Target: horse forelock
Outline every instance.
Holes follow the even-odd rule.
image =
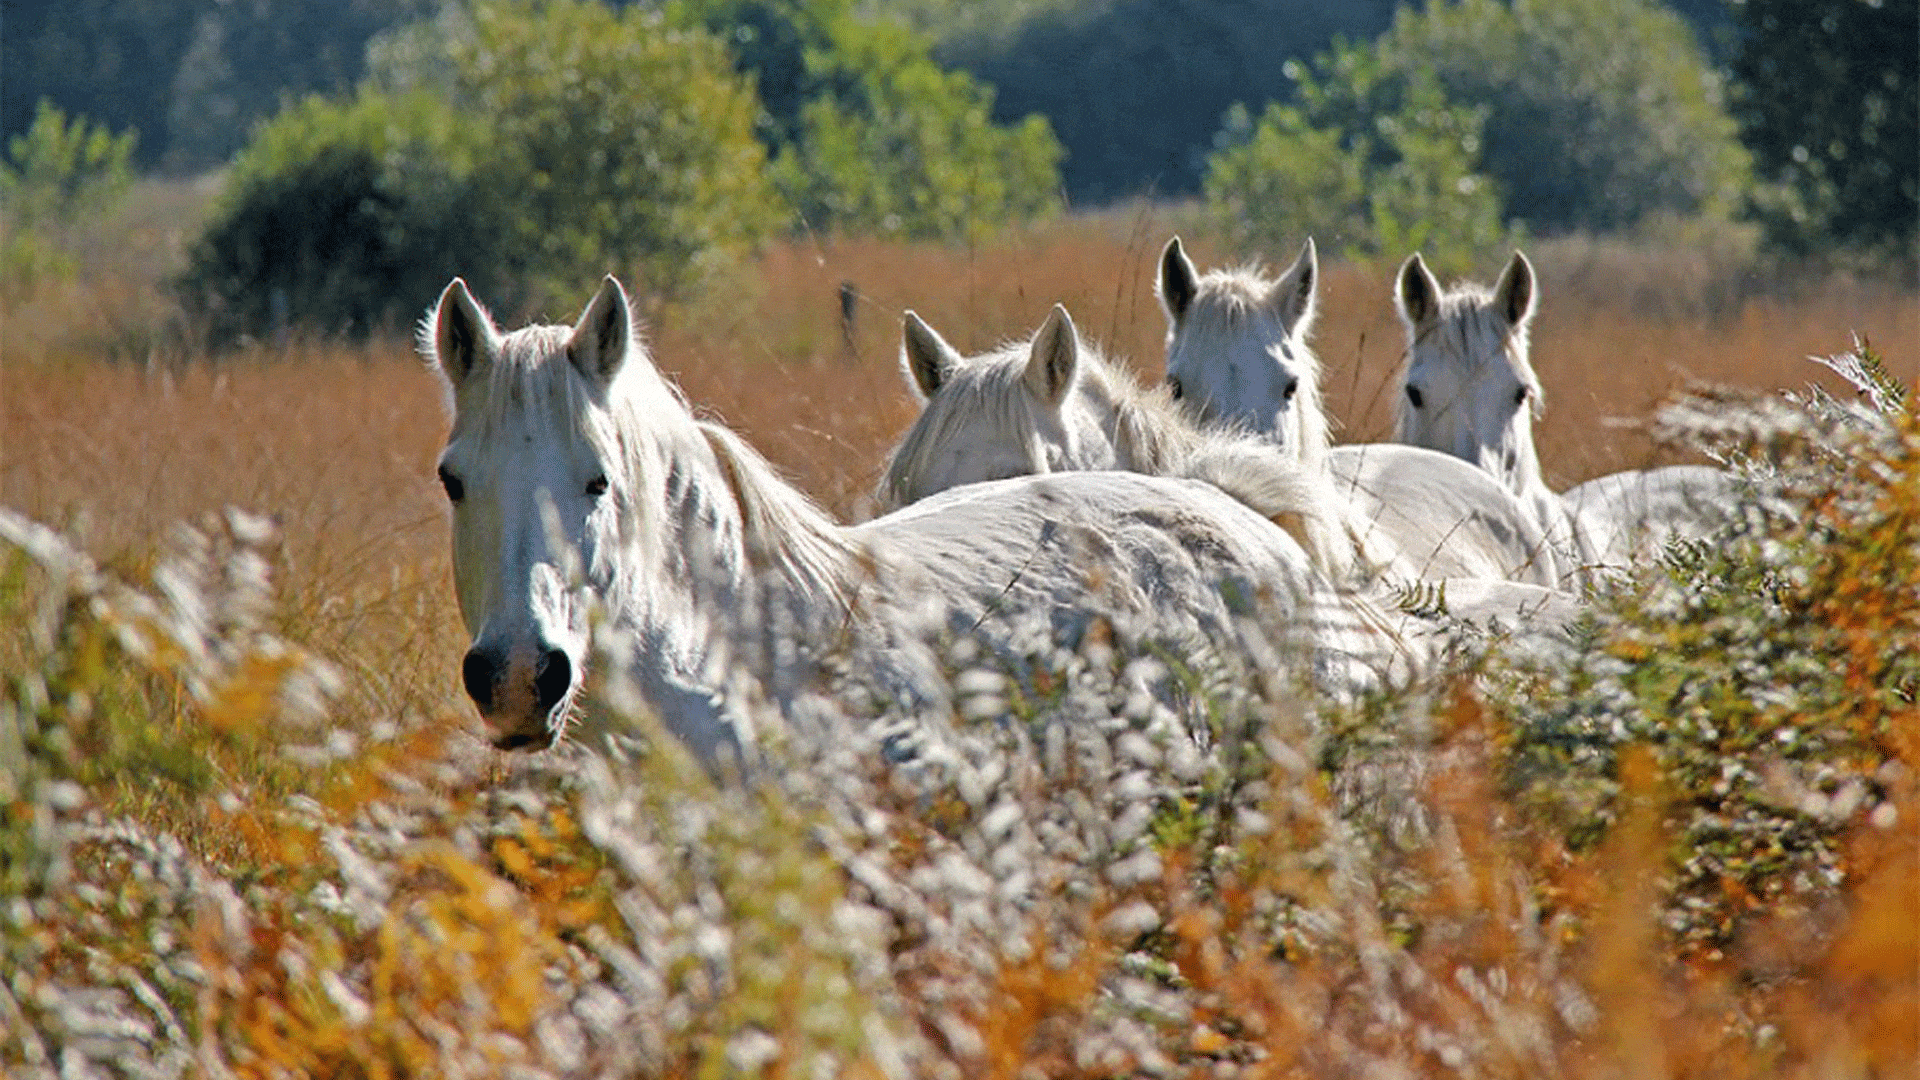
[[[1495,309],[1495,296],[1489,287],[1465,281],[1443,291],[1436,301],[1436,315],[1421,328],[1410,328],[1409,365],[1417,359],[1433,358],[1457,368],[1470,378],[1495,361],[1505,362],[1538,399],[1540,384],[1529,358],[1529,323],[1512,324]]]

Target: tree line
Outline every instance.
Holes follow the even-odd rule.
[[[5,41],[8,205],[53,205],[27,198],[56,148],[96,132],[132,140],[118,167],[184,171],[228,164],[228,189],[180,284],[183,297],[222,336],[253,334],[278,311],[352,334],[395,320],[390,299],[455,266],[497,276],[488,293],[532,300],[585,263],[621,269],[657,296],[696,290],[717,267],[783,228],[945,239],[1115,197],[1198,195],[1245,245],[1284,249],[1309,232],[1330,250],[1364,254],[1427,247],[1442,264],[1532,232],[1629,229],[1660,219],[1757,220],[1780,250],[1861,249],[1911,261],[1920,206],[1917,0],[1437,0],[1416,8],[1378,0],[1331,6],[1300,0],[1017,0],[973,6],[934,0],[399,0],[196,2],[9,0]]]

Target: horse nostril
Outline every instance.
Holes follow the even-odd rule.
[[[572,675],[570,662],[566,652],[556,649],[549,649],[542,657],[536,670],[535,686],[538,708],[543,713],[549,712],[557,706],[571,688]]]
[[[466,654],[462,667],[463,683],[470,697],[484,714],[491,709],[497,665],[491,656],[477,649],[473,649]]]

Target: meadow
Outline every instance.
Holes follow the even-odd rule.
[[[957,892],[927,885],[911,918],[886,893],[956,859],[995,867],[978,805],[877,801],[851,839],[837,803],[798,781],[748,793],[714,786],[664,746],[632,762],[498,756],[480,743],[456,673],[466,642],[451,595],[445,508],[432,468],[446,426],[438,391],[403,333],[351,347],[303,337],[211,359],[172,329],[163,290],[195,201],[170,190],[146,195],[83,247],[83,275],[10,293],[0,354],[0,506],[56,529],[76,546],[0,544],[0,660],[6,671],[6,805],[1,1063],[27,1077],[93,1064],[137,1075],[333,1076],[1920,1076],[1914,611],[1920,611],[1920,433],[1906,415],[1865,436],[1815,410],[1705,433],[1780,467],[1782,499],[1724,552],[1683,552],[1597,601],[1598,621],[1560,670],[1476,648],[1447,679],[1316,729],[1283,691],[1222,692],[1221,711],[1261,752],[1151,806],[1153,869],[1132,879],[1076,868],[1032,908],[969,924]],[[1179,210],[1139,207],[1080,215],[966,248],[803,237],[773,246],[720,294],[651,315],[653,355],[700,410],[725,420],[837,515],[864,518],[885,450],[915,412],[897,363],[900,311],[912,307],[965,352],[1028,334],[1058,300],[1091,338],[1156,380],[1165,326],[1151,287],[1159,247],[1178,229],[1202,268],[1237,259]],[[1547,392],[1541,456],[1556,487],[1620,468],[1701,458],[1654,410],[1688,388],[1724,387],[1743,404],[1818,384],[1851,402],[1853,386],[1805,357],[1848,353],[1861,335],[1899,385],[1920,382],[1920,300],[1909,287],[1831,271],[1801,278],[1702,246],[1571,237],[1529,245],[1543,293],[1532,353]],[[1326,264],[1316,341],[1343,441],[1386,439],[1403,334],[1388,300],[1394,265]],[[1369,754],[1421,759],[1403,791],[1423,838],[1403,844],[1345,795]],[[858,291],[851,333],[841,322],[841,283]],[[1754,562],[1784,544],[1790,569]]]

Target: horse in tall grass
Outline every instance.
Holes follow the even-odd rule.
[[[800,729],[839,695],[820,688],[854,684],[877,712],[909,714],[937,727],[953,711],[935,640],[961,634],[1011,655],[1036,655],[1101,636],[1143,635],[1181,656],[1211,647],[1217,655],[1241,655],[1247,621],[1260,612],[1273,640],[1298,644],[1301,669],[1329,690],[1358,690],[1399,661],[1399,645],[1379,613],[1330,585],[1291,536],[1211,485],[1117,472],[1030,476],[958,489],[856,527],[840,526],[723,425],[699,420],[648,357],[621,285],[607,277],[574,326],[534,325],[503,334],[457,278],[422,325],[422,350],[441,379],[453,422],[437,471],[451,505],[453,569],[461,614],[471,638],[461,675],[496,747],[551,745],[585,698],[593,657],[618,656],[601,673],[620,676],[678,737],[712,760],[753,746],[758,701]]]
[[[1331,445],[1329,421],[1321,395],[1321,365],[1306,341],[1317,309],[1318,266],[1315,245],[1309,239],[1293,264],[1275,279],[1253,268],[1219,269],[1200,274],[1175,236],[1163,249],[1156,288],[1167,319],[1167,385],[1171,395],[1205,423],[1259,435],[1329,479],[1346,508],[1346,521],[1359,520],[1427,577],[1510,580],[1552,587],[1560,583],[1564,570],[1536,515],[1483,473],[1441,453],[1395,444]]]
[[[1164,389],[1145,387],[1079,337],[1070,315],[1058,304],[1032,339],[967,358],[910,310],[903,319],[902,366],[924,405],[889,457],[878,492],[882,507],[899,507],[959,486],[1014,475],[1114,469],[1207,481],[1292,533],[1339,585],[1360,590],[1418,578],[1448,579],[1453,611],[1471,618],[1524,614],[1555,602],[1534,589],[1548,582],[1507,585],[1509,564],[1491,558],[1525,559],[1543,542],[1516,517],[1503,522],[1525,538],[1502,552],[1493,543],[1475,547],[1457,538],[1488,540],[1496,534],[1476,518],[1437,541],[1426,527],[1395,530],[1413,519],[1337,490],[1327,470],[1309,467],[1278,445],[1237,429],[1199,425]],[[1496,507],[1510,503],[1490,480],[1460,465],[1470,484],[1492,489],[1486,501]],[[1565,622],[1569,612],[1558,606],[1551,618]],[[1434,454],[1450,468],[1459,464]]]
[[[1516,495],[1576,564],[1586,569],[1615,568],[1661,549],[1671,536],[1702,537],[1717,527],[1734,497],[1731,474],[1696,464],[1624,471],[1594,479],[1558,494],[1545,481],[1533,439],[1533,424],[1545,406],[1540,380],[1530,361],[1529,332],[1538,304],[1538,289],[1532,266],[1523,253],[1516,251],[1492,289],[1466,282],[1444,290],[1418,253],[1407,258],[1397,278],[1394,301],[1406,328],[1408,343],[1397,402],[1396,437],[1403,442],[1442,451],[1482,468]]]

